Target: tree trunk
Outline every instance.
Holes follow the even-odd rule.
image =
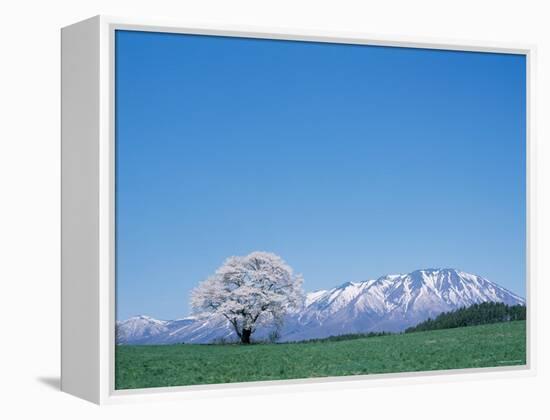
[[[252,331],[251,329],[243,329],[241,335],[241,343],[244,344],[250,344],[250,339]]]

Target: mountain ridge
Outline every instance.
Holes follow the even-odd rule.
[[[525,299],[497,284],[482,277],[456,269],[442,268],[418,269],[409,273],[384,275],[378,278],[359,282],[347,282],[330,289],[321,289],[306,294],[304,308],[288,314],[279,333],[280,341],[296,341],[342,334],[384,331],[397,332],[402,331],[440,313],[482,302],[501,302],[508,305],[525,304]],[[203,314],[171,321],[157,320],[142,314],[117,323],[117,344],[207,343],[223,340],[235,340],[234,334],[224,317],[209,316]],[[260,327],[255,335],[255,339],[265,339],[274,328]]]

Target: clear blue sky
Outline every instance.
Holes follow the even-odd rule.
[[[117,31],[116,48],[117,319],[144,313],[165,320],[188,315],[190,289],[213,272],[229,255],[243,255],[255,250],[273,251],[304,276],[306,291],[423,268],[452,267],[481,275],[525,296],[525,56],[477,53]]]

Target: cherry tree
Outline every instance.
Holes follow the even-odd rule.
[[[263,252],[253,252],[246,256],[234,256],[227,258],[211,277],[199,284],[191,293],[191,305],[195,312],[224,316],[232,326],[243,344],[249,344],[252,335],[260,325],[274,324],[278,327],[282,324],[284,316],[290,310],[299,308],[303,302],[302,277],[293,273],[292,268],[281,258],[273,253]]]

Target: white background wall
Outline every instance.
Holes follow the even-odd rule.
[[[550,379],[548,355],[549,308],[543,305],[550,292],[548,227],[550,162],[549,155],[550,12],[544,8],[546,1],[467,0],[453,1],[433,0],[374,1],[268,0],[142,0],[50,1],[8,0],[1,4],[0,45],[0,264],[0,338],[0,417],[7,419],[48,417],[65,419],[118,418],[146,419],[179,418],[305,418],[439,418],[449,419],[478,418],[548,418]],[[538,48],[536,104],[537,118],[534,134],[539,138],[538,158],[539,168],[536,183],[538,219],[536,236],[538,321],[536,326],[539,375],[525,379],[480,380],[416,385],[387,386],[343,391],[328,391],[165,403],[136,404],[100,408],[57,391],[59,371],[59,274],[59,183],[60,171],[59,113],[60,59],[59,28],[99,13],[194,22],[228,23],[367,32],[379,35],[397,35],[536,43]]]

